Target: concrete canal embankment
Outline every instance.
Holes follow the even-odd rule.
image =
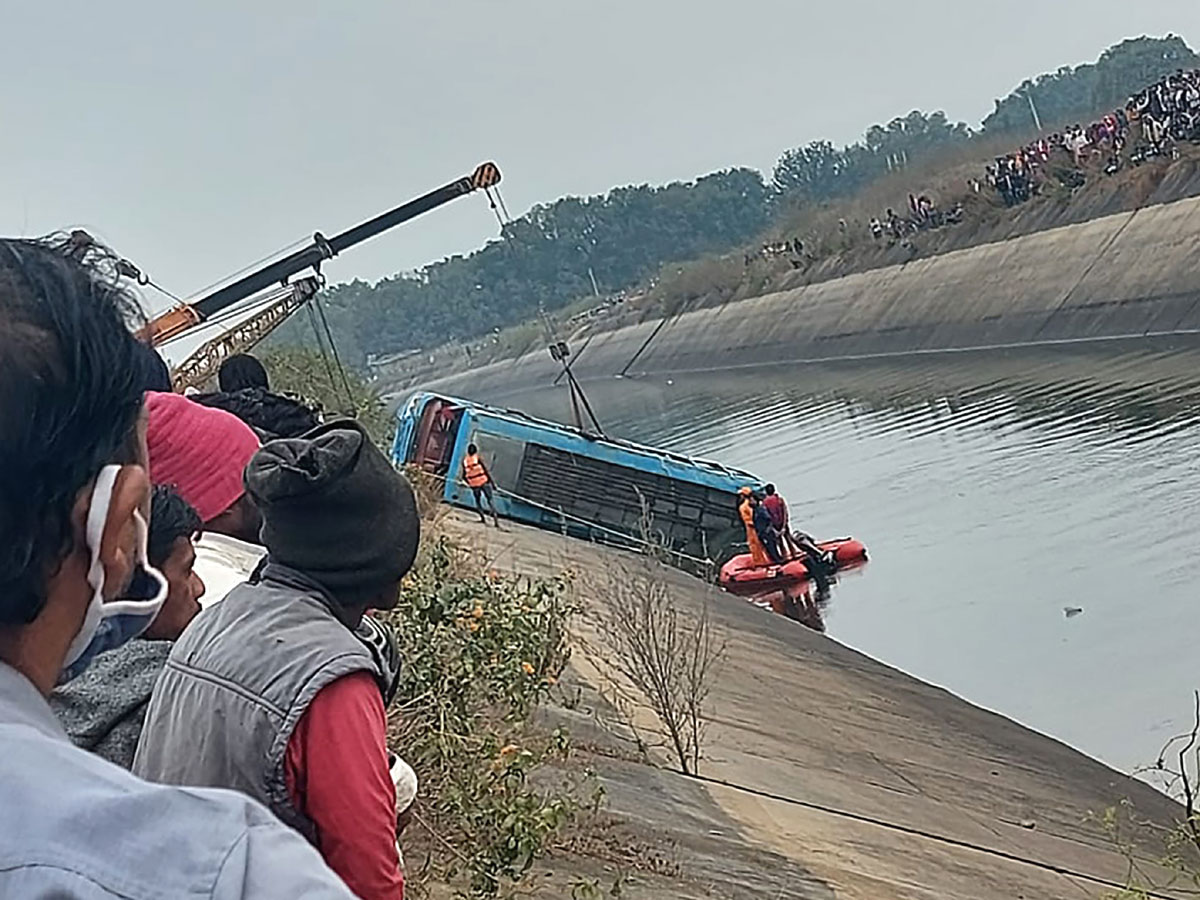
[[[630,756],[602,755],[594,761],[613,814],[670,843],[682,880],[671,884],[647,877],[629,895],[659,898],[701,896],[934,900],[1101,897],[1124,879],[1127,866],[1094,815],[1127,799],[1146,820],[1162,825],[1182,811],[1159,792],[1055,741],[732,596],[714,593],[698,580],[668,569],[664,574],[673,596],[686,608],[709,602],[712,618],[728,641],[727,657],[710,699],[702,779],[685,778]],[[543,577],[572,569],[579,575],[582,639],[571,661],[571,679],[582,688],[581,701],[562,712],[575,739],[585,744],[603,710],[593,649],[602,645],[593,630],[611,599],[589,574],[616,578],[632,561],[628,554],[506,522],[503,530],[479,526],[457,512],[449,525],[464,541],[481,545],[498,569]],[[1154,855],[1151,841],[1138,852]]]
[[[666,322],[648,346],[643,346],[661,322],[653,321],[571,340],[577,374],[588,378],[617,374],[636,356],[629,373],[667,373],[891,354],[942,352],[962,349],[1200,332],[1200,197],[1153,206],[881,268],[686,313]],[[547,382],[558,368],[542,347],[524,355],[436,383],[451,392],[458,383],[510,389]]]

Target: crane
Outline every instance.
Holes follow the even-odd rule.
[[[244,349],[261,339],[311,298],[320,284],[315,276],[289,284],[292,277],[310,268],[319,273],[322,262],[380,233],[477,190],[489,191],[502,180],[496,163],[484,162],[471,173],[329,238],[317,231],[306,246],[280,259],[265,265],[189,303],[180,303],[151,320],[139,334],[156,346],[178,336],[237,303],[273,286],[290,289],[250,319],[244,321],[233,330],[206,343],[181,364],[179,370],[188,369],[187,381],[176,383],[195,383],[205,364],[192,361],[202,356],[218,364],[231,342]],[[131,271],[140,275],[132,264],[122,261]]]
[[[172,386],[176,392],[183,392],[190,387],[199,388],[213,379],[217,374],[221,363],[230,356],[247,351],[260,342],[313,298],[320,287],[319,278],[309,275],[298,279],[267,294],[252,315],[241,318],[237,324],[224,330],[195,349],[171,371]]]

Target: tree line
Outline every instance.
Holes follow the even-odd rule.
[[[621,187],[601,196],[565,198],[537,207],[504,227],[500,237],[474,253],[456,256],[370,284],[357,280],[325,291],[330,324],[342,354],[358,364],[367,355],[436,345],[450,340],[471,338],[530,318],[596,292],[604,297],[640,284],[668,260],[688,260],[743,243],[763,231],[769,223],[770,189],[758,171],[742,168],[710,174],[689,183]],[[301,319],[280,330],[284,339],[301,334],[309,325]]]
[[[607,296],[642,284],[669,262],[684,261],[741,247],[765,232],[783,205],[819,203],[846,197],[886,174],[947,152],[969,149],[985,138],[1033,130],[1031,100],[1046,128],[1122,105],[1130,95],[1169,72],[1198,65],[1200,60],[1180,37],[1127,40],[1103,52],[1098,61],[1028,79],[1002,99],[978,130],[948,119],[944,112],[913,112],[867,130],[862,140],[840,148],[825,140],[783,152],[767,182],[755,169],[735,168],[710,174],[691,182],[619,187],[602,196],[568,197],[536,207],[503,228],[501,235],[482,248],[371,284],[356,280],[325,291],[330,325],[347,363],[360,366],[369,354],[384,354],[474,338],[562,307],[596,292]],[[307,325],[297,320],[279,331],[282,342],[297,342]]]

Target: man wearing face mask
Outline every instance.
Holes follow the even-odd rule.
[[[0,748],[0,896],[139,900],[180,896],[217,898],[282,897],[347,898],[353,896],[308,846],[256,802],[230,792],[170,788],[145,782],[70,743],[45,700],[60,678],[80,672],[98,653],[138,636],[156,617],[165,599],[166,581],[146,560],[146,521],[149,497],[138,351],[123,317],[133,306],[116,285],[112,261],[97,247],[71,238],[57,241],[0,240]]]
[[[245,472],[246,487],[263,514],[267,562],[257,582],[238,586],[222,601],[202,611],[175,644],[152,696],[134,762],[135,773],[165,783],[234,788],[260,800],[317,846],[328,863],[363,900],[402,900],[404,883],[396,848],[396,796],[386,743],[386,711],[379,683],[387,678],[378,661],[356,634],[370,609],[390,609],[397,604],[401,579],[414,562],[421,527],[411,487],[355,421],[334,421],[299,438],[270,441],[252,459]]]

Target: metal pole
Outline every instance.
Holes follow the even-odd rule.
[[[604,432],[582,388],[578,383],[568,364],[564,366],[572,389],[573,397],[577,395],[586,410],[595,430],[600,436],[604,436]],[[578,417],[578,407],[576,407],[576,414]]]
[[[574,424],[579,431],[584,431],[583,427],[582,416],[580,411],[576,384],[569,368],[564,364],[564,368],[567,373],[568,379],[568,384],[572,409]]]
[[[654,329],[631,359],[627,362],[618,375],[625,376],[632,365],[640,356],[654,339],[662,328],[667,324],[669,317],[665,315]]]
[[[1036,129],[1040,133],[1042,132],[1043,128],[1038,112],[1030,91],[1026,90],[1025,95],[1032,114]]]

